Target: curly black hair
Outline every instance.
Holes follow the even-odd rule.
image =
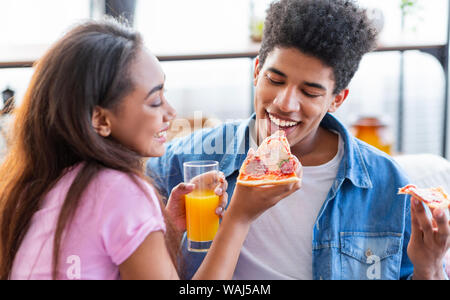
[[[333,94],[338,93],[347,87],[358,68],[362,56],[376,47],[377,31],[368,18],[365,10],[361,9],[351,0],[281,0],[272,3],[267,11],[262,43],[259,54],[260,67],[262,67],[269,53],[277,47],[293,47],[306,54],[317,58],[333,69],[335,84]]]

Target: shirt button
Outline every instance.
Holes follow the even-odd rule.
[[[368,248],[365,253],[366,257],[369,257],[373,255],[372,250],[369,248]]]

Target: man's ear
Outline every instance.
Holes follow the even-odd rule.
[[[108,111],[107,110],[97,106],[94,109],[92,117],[92,125],[94,129],[100,136],[104,137],[108,137],[111,133],[111,122],[109,116],[110,115]]]
[[[349,93],[349,89],[347,88],[345,89],[344,89],[339,93],[336,95],[329,107],[328,112],[332,113],[336,111],[342,104],[346,99]]]
[[[259,62],[259,57],[258,55],[255,59],[254,66],[254,72],[253,77],[254,75],[253,82],[254,86],[256,86],[258,81],[258,77],[260,72],[260,66],[259,68],[260,60]]]

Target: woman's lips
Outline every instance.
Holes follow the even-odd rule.
[[[164,143],[167,141],[167,131],[169,128],[169,126],[166,126],[164,129],[154,135],[154,138],[159,141],[159,142]]]
[[[154,139],[158,142],[162,144],[164,144],[167,140],[167,133],[168,132],[164,131],[162,132],[161,132],[157,134],[155,134]]]

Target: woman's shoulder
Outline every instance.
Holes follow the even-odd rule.
[[[97,211],[102,207],[119,208],[125,206],[134,206],[148,205],[148,203],[158,203],[159,199],[152,185],[143,177],[133,174],[110,168],[103,167],[88,181],[82,193],[82,204],[95,205]],[[80,163],[66,169],[64,174],[58,181],[54,187],[47,195],[47,204],[51,206],[60,206],[63,200],[67,194],[78,176],[86,176],[81,173],[86,163]]]
[[[121,206],[125,201],[129,205],[133,203],[146,202],[158,202],[158,198],[152,185],[143,177],[133,174],[110,168],[103,167],[92,177],[86,185],[82,193],[82,203],[90,203],[94,204],[98,207],[104,206],[105,200],[110,204],[114,203],[114,206]],[[55,201],[55,199],[63,200],[61,196],[69,193],[71,187],[78,176],[85,176],[81,173],[86,163],[79,163],[66,169],[64,174],[58,181],[54,187],[47,196],[48,201],[54,205],[62,205],[61,201]]]
[[[152,197],[156,197],[154,189],[152,185],[145,178],[138,175],[117,170],[108,168],[102,168],[92,181],[92,185],[96,192],[99,192],[113,196],[116,194],[129,197],[134,196],[138,196],[140,197],[144,195]]]
[[[106,167],[102,167],[92,178],[89,183],[87,188],[94,185],[97,191],[108,190],[113,190],[127,188],[129,189],[146,187],[144,188],[152,188],[148,182],[144,178],[134,174]],[[79,163],[67,168],[64,172],[63,176],[59,180],[56,186],[71,186],[75,179],[83,169],[86,166],[84,162],[83,163]]]

